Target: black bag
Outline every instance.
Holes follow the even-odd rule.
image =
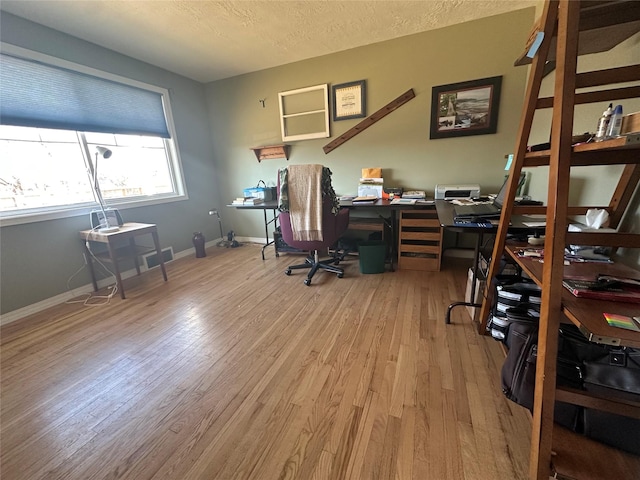
[[[611,347],[589,342],[574,324],[562,324],[559,331],[556,384],[600,394],[607,397],[615,397],[640,402],[640,350],[628,348]],[[501,374],[503,393],[511,400],[529,409],[533,409],[537,355],[538,323],[529,318],[524,310],[507,309],[510,324],[506,340],[509,350]],[[640,455],[640,420],[633,418],[556,401],[554,408],[554,421],[574,431],[633,454]]]
[[[523,406],[531,411],[533,409],[535,385],[537,354],[538,326],[537,319],[532,319],[524,310],[508,309],[507,314],[510,319],[510,325],[506,342],[509,349],[501,374],[503,393],[511,400]],[[560,329],[559,334],[559,345],[556,380],[557,384],[578,388],[582,388],[583,378],[582,363],[574,353],[574,347],[569,348],[566,334]],[[556,401],[554,407],[554,421],[574,431],[581,431],[582,407],[562,402]],[[570,328],[574,326],[567,326],[567,330],[572,333],[570,338],[576,333]]]
[[[640,350],[636,349],[620,347],[602,348],[606,352],[599,357],[585,362],[585,371],[584,386],[587,391],[613,397],[640,402]],[[638,419],[589,408],[584,408],[584,434],[589,437],[633,454],[640,455],[640,420]]]
[[[538,332],[538,323],[534,321],[519,321],[514,319],[510,324],[508,331],[507,342],[509,350],[501,370],[501,378],[502,390],[507,398],[531,410],[533,406],[533,396],[535,385],[535,360],[533,352],[537,344]]]

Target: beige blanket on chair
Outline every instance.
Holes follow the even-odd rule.
[[[289,208],[293,238],[299,241],[323,241],[322,222],[322,165],[311,164],[309,165],[292,165],[288,167],[288,184]]]

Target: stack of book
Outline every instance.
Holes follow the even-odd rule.
[[[585,298],[635,303],[640,303],[640,280],[629,278],[623,278],[604,275],[599,275],[596,279],[570,278],[565,278],[562,285],[575,296]]]
[[[233,199],[232,205],[254,205],[258,204],[263,203],[263,199],[258,197],[237,197],[234,201]]]

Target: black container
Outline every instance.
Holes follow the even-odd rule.
[[[196,254],[196,258],[206,257],[205,244],[205,239],[204,235],[200,232],[194,232],[192,241],[195,248]]]

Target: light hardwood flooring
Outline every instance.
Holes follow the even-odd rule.
[[[504,357],[497,342],[477,334],[464,307],[454,308],[450,326],[443,323],[447,304],[464,296],[467,261],[445,259],[441,273],[402,271],[371,275],[360,275],[357,259],[348,259],[344,278],[320,271],[309,288],[303,284],[303,270],[285,277],[284,267],[303,258],[292,255],[275,256],[269,249],[263,262],[257,244],[233,249],[210,247],[205,258],[183,258],[167,264],[168,283],[155,270],[125,281],[127,299],[113,298],[108,306],[61,305],[1,328],[1,475],[3,480],[150,479],[158,480],[269,479],[513,480],[526,478],[531,424],[526,410],[506,400],[500,390],[499,369]]]

